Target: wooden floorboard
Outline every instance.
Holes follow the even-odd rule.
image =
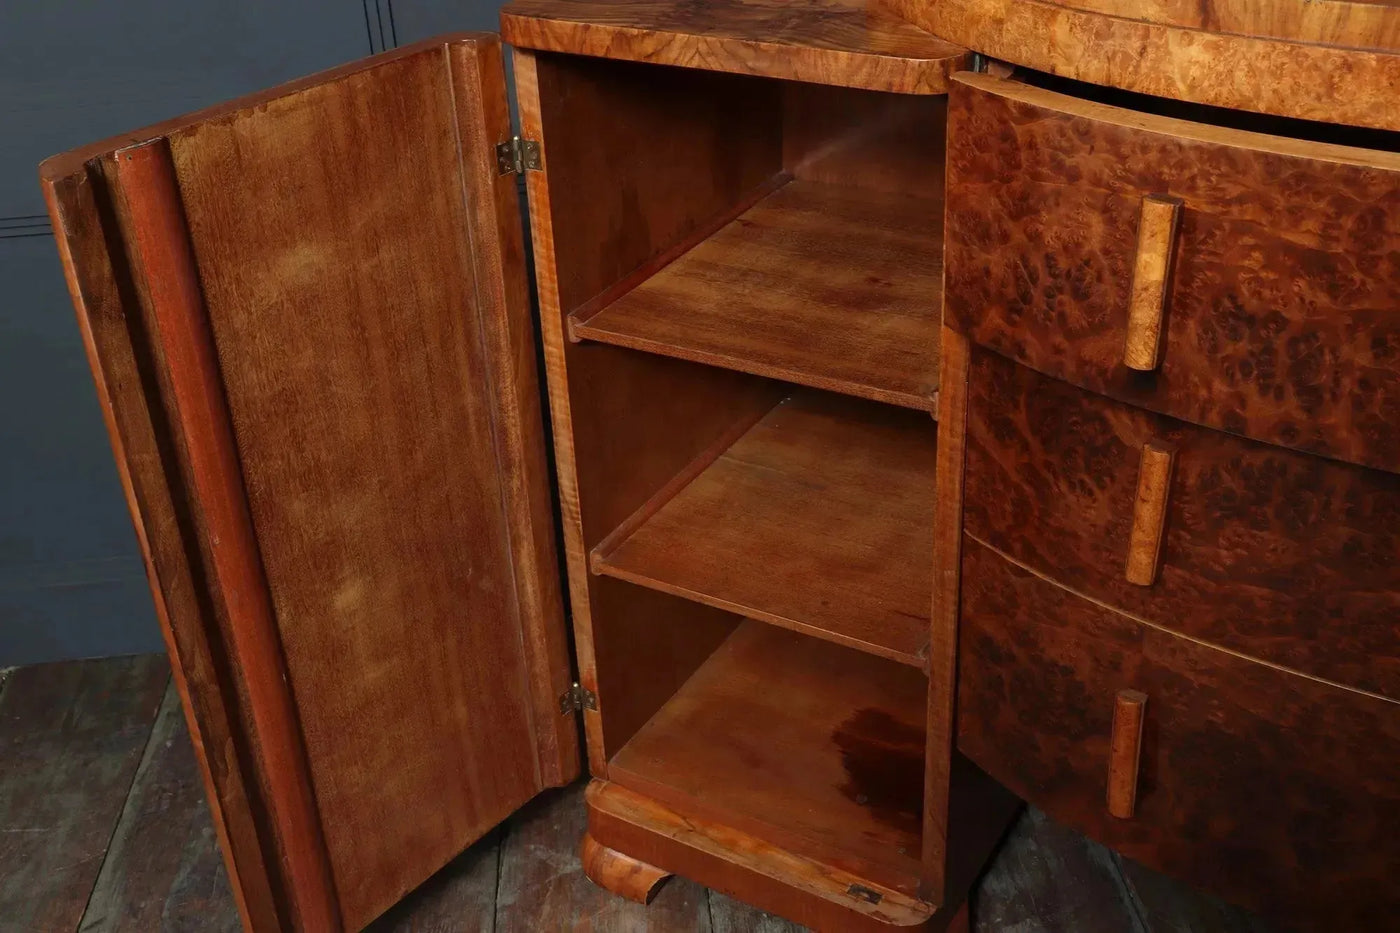
[[[1212,933],[1272,933],[1274,928],[1248,912],[1228,904],[1115,854],[1114,858],[1119,866],[1129,892],[1148,933],[1196,933],[1203,930]]]
[[[1111,851],[1057,824],[1037,810],[1028,808],[1011,828],[981,880],[973,900],[973,917],[977,930],[1025,933],[1145,933]]]
[[[38,666],[0,678],[0,933],[123,931],[194,933],[237,931],[239,921],[215,841],[193,752],[163,658],[147,657]],[[683,879],[671,879],[647,908],[594,887],[582,874],[577,851],[585,824],[582,783],[541,795],[495,832],[469,849],[370,927],[376,933],[535,933],[541,931],[636,933],[802,933],[802,928]],[[1267,933],[1271,927],[1235,908],[1128,861],[1029,809],[1007,835],[974,895],[974,929],[982,933]]]
[[[151,930],[237,933],[241,925],[206,802],[202,782],[175,686],[169,685],[80,927],[81,933],[144,933]]]
[[[469,848],[369,927],[373,933],[489,933],[495,929],[496,896],[500,869],[501,840],[505,829],[499,828]]]
[[[170,675],[164,657],[142,656],[30,666],[11,673],[0,699],[0,931],[72,933],[82,917],[147,741]]]
[[[671,878],[660,890],[650,905],[644,906],[616,896],[592,884],[582,873],[577,851],[587,823],[581,782],[561,790],[546,792],[521,811],[507,825],[502,847],[496,916],[498,933],[535,933],[547,930],[573,930],[579,933],[619,933],[626,930],[641,933],[708,933],[711,929],[707,891],[702,886],[681,878]]]
[[[708,894],[710,921],[712,933],[803,933],[804,928],[715,891],[711,890]]]

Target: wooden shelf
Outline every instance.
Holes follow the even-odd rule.
[[[668,498],[655,499],[594,550],[592,570],[922,668],[930,629],[936,425],[927,415],[803,389],[773,409],[710,462],[692,466],[693,479]]]
[[[581,309],[570,320],[571,336],[662,354],[923,410],[935,408],[938,379],[938,329],[941,317],[942,203],[796,179],[784,184],[731,222],[599,310]]]
[[[938,38],[869,0],[825,0],[821,3],[793,3],[788,0],[587,0],[512,0],[501,12],[503,40],[517,47],[909,94],[946,94],[949,76],[967,65],[969,51]]]
[[[927,682],[916,670],[757,622],[745,621],[610,761],[608,779],[686,814],[720,823],[753,835],[790,852],[913,896],[920,873],[920,839]]]

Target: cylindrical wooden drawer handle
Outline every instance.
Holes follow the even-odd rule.
[[[1142,733],[1147,696],[1140,691],[1125,689],[1119,691],[1116,697],[1112,727],[1107,792],[1107,810],[1116,818],[1127,819],[1134,816],[1137,792]]]
[[[1153,371],[1160,365],[1163,343],[1162,334],[1167,286],[1181,207],[1181,201],[1157,195],[1147,195],[1142,200],[1133,278],[1128,312],[1124,362],[1128,368],[1143,371]]]
[[[1124,577],[1131,583],[1146,586],[1153,585],[1158,571],[1175,451],[1159,443],[1148,443],[1142,450],[1137,491]]]

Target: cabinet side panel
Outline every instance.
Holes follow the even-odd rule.
[[[735,617],[687,608],[673,631],[663,631],[681,611],[628,585],[603,583],[588,574],[588,552],[740,420],[751,419],[776,399],[768,385],[752,377],[599,344],[570,342],[564,320],[575,310],[730,209],[782,170],[778,87],[774,82],[515,50],[515,71],[524,137],[540,141],[544,170],[527,172],[541,316],[580,681],[598,695],[598,711],[584,711],[591,773],[604,775],[607,760],[734,627]]]

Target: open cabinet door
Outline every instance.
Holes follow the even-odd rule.
[[[544,787],[568,782],[579,771],[575,718],[560,711],[570,680],[515,177],[498,173],[495,144],[510,137],[500,46],[494,35],[462,35],[412,46],[46,161],[41,172],[61,251],[235,891],[251,929],[359,929]]]

